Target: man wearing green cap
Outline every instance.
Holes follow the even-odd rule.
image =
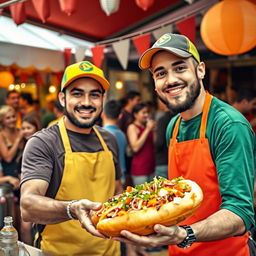
[[[122,193],[122,186],[120,180],[120,168],[118,158],[118,147],[113,135],[95,124],[102,112],[104,92],[110,87],[109,82],[105,79],[103,71],[86,60],[69,66],[65,70],[58,99],[64,108],[64,117],[56,124],[35,134],[28,142],[25,149],[22,167],[21,192],[21,211],[23,219],[37,224],[37,233],[35,239],[36,245],[44,251],[54,255],[68,256],[73,255],[100,256],[104,255],[109,256],[120,255],[120,243],[106,238],[96,230],[90,219],[90,210],[97,210],[101,208],[102,203],[106,201],[116,193]]]
[[[155,89],[159,97],[168,107],[174,116],[169,123],[167,130],[167,142],[169,146],[169,163],[168,170],[170,179],[182,176],[197,182],[203,190],[204,198],[202,204],[195,214],[177,225],[166,227],[159,225],[155,225],[155,234],[147,236],[139,236],[126,231],[120,232],[124,238],[114,238],[120,241],[133,243],[151,247],[165,245],[169,245],[169,256],[176,256],[188,255],[195,256],[217,255],[222,256],[250,256],[248,243],[249,239],[247,231],[254,225],[253,204],[253,188],[255,164],[255,136],[250,125],[244,117],[232,107],[209,94],[205,89],[202,81],[205,75],[205,64],[201,61],[196,47],[185,36],[176,34],[165,34],[149,49],[141,57],[139,63],[140,69],[150,69],[155,83]]]

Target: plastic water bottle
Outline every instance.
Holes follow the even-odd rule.
[[[1,229],[0,234],[0,246],[1,250],[4,254],[2,255],[7,256],[19,256],[18,236],[18,233],[16,229],[14,228],[13,223],[13,218],[10,216],[6,216],[8,217],[4,217],[4,227]]]

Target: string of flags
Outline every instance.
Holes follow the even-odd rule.
[[[161,27],[151,32],[146,33],[141,35],[130,38],[125,39],[107,44],[96,45],[90,49],[92,54],[92,60],[96,66],[101,67],[102,63],[104,59],[106,46],[111,46],[120,64],[125,71],[128,65],[129,59],[130,45],[132,41],[138,54],[138,58],[146,50],[150,47],[151,41],[151,36],[153,36],[153,39],[156,40],[162,35],[166,33],[172,33],[174,30],[174,24],[170,24],[163,27]],[[178,22],[175,24],[178,31],[182,34],[186,35],[191,41],[195,43],[196,33],[196,27],[195,16],[193,16]],[[85,56],[86,47],[80,46],[76,48],[75,58],[77,62],[82,61]]]
[[[134,45],[139,55],[140,56],[144,51],[150,47],[151,39],[151,34],[155,40],[165,33],[171,33],[174,29],[174,24],[167,24],[166,26],[162,26],[149,32],[134,36],[107,44],[95,44],[95,46],[90,49],[92,54],[92,60],[96,66],[101,67],[105,54],[106,46],[112,47],[120,64],[125,71],[128,65],[131,40]],[[182,34],[186,35],[193,42],[195,42],[196,29],[195,22],[195,16],[192,16],[181,21],[175,23],[177,30]],[[23,0],[9,6],[10,7],[11,16],[17,25],[24,23],[26,19],[25,1]],[[44,22],[50,17],[50,0],[31,0],[36,11],[40,19]],[[118,11],[120,0],[99,0],[102,9],[108,16],[114,12]],[[61,11],[65,12],[68,15],[72,15],[77,9],[77,0],[58,0],[60,5]],[[83,46],[80,46],[76,48],[74,56],[76,61],[80,61],[84,59],[87,48]],[[155,0],[135,0],[136,4],[145,11],[152,6]],[[64,59],[65,65],[68,65],[72,56],[71,49],[64,49]],[[191,4],[194,0],[183,0]]]

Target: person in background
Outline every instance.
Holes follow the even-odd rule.
[[[141,96],[139,92],[135,91],[129,91],[126,96],[122,101],[123,103],[123,107],[121,112],[121,116],[118,122],[119,127],[124,133],[127,137],[127,130],[128,126],[132,123],[133,119],[132,112],[133,107],[137,104],[141,102]],[[126,164],[126,178],[125,176],[126,182],[126,186],[133,186],[132,180],[130,174],[131,165],[132,157],[132,151],[128,141],[128,145],[127,147],[125,160]]]
[[[125,157],[125,153],[127,145],[127,139],[125,135],[120,129],[117,125],[119,119],[121,115],[121,109],[122,109],[121,105],[118,101],[114,100],[110,100],[105,104],[102,115],[103,124],[103,128],[107,130],[112,133],[115,137],[116,138],[119,150],[119,157],[120,165],[122,173],[122,177],[121,180],[124,187],[125,185],[125,176],[126,170]],[[129,245],[122,244],[121,247],[121,251],[123,256],[127,255],[132,256],[137,256],[137,253],[141,253],[139,254],[142,255],[146,256],[147,255],[142,248]]]
[[[54,102],[54,106],[53,111],[56,117],[56,119],[52,121],[48,124],[48,127],[58,122],[63,116],[64,109],[61,105],[59,101],[59,99],[56,99]]]
[[[204,200],[194,215],[176,225],[168,227],[158,224],[154,226],[155,233],[148,236],[139,236],[127,231],[121,231],[122,237],[114,238],[116,240],[146,246],[154,246],[169,245],[169,255],[174,256],[190,255],[203,256],[207,255],[236,256],[249,256],[252,243],[247,231],[254,225],[253,194],[255,163],[255,135],[249,123],[242,114],[228,104],[209,94],[204,88],[203,81],[205,74],[205,64],[200,59],[199,53],[193,43],[186,36],[175,34],[163,34],[152,47],[142,54],[139,64],[142,69],[149,69],[153,77],[156,91],[161,100],[166,104],[173,116],[167,128],[167,141],[169,145],[169,157],[168,164],[169,180],[180,176],[195,181],[202,189],[204,196]]]
[[[256,109],[256,94],[255,90],[246,88],[243,88],[237,92],[236,100],[233,102],[232,106],[242,113],[250,123],[255,133],[256,129],[256,117],[254,113]]]
[[[125,157],[125,153],[127,145],[127,140],[125,135],[120,129],[117,124],[121,114],[121,109],[122,109],[121,105],[118,101],[114,100],[109,100],[105,105],[102,113],[103,127],[105,129],[112,133],[115,137],[117,141],[119,152],[119,157],[120,165],[122,173],[122,177],[121,180],[123,185],[125,185],[125,178],[124,178],[126,171]]]
[[[108,199],[124,191],[120,180],[121,174],[119,163],[118,147],[114,135],[95,124],[102,112],[104,95],[110,84],[105,78],[102,70],[87,61],[83,61],[69,66],[65,69],[61,85],[61,91],[59,95],[60,102],[64,109],[64,115],[59,122],[34,134],[26,144],[22,164],[21,191],[21,211],[24,221],[36,223],[37,234],[34,243],[45,252],[55,255],[67,256],[72,255],[105,256],[120,255],[120,243],[108,239],[95,229],[90,217],[91,210],[99,210]]]
[[[135,91],[129,91],[126,96],[124,100],[124,106],[121,112],[121,116],[118,122],[118,126],[126,135],[128,126],[132,123],[133,119],[132,113],[133,107],[137,104],[141,102],[141,96],[139,92]]]
[[[9,175],[5,176],[3,174],[3,168],[0,160],[0,183],[1,185],[7,183],[11,184],[14,190],[15,190],[19,189],[19,185],[20,181],[19,178],[15,178],[15,177]]]
[[[146,104],[142,103],[135,105],[132,111],[133,116],[134,120],[129,126],[127,130],[127,134],[130,146],[133,152],[133,156],[131,164],[131,173],[134,186],[135,185],[143,184],[143,183],[151,181],[153,179],[155,167],[154,142],[154,135],[153,131],[155,127],[155,123],[153,119],[149,119],[149,114],[148,109]]]
[[[20,98],[20,94],[19,92],[15,90],[10,90],[12,91],[8,91],[6,97],[6,104],[14,108],[16,113],[16,117],[17,119],[16,124],[17,128],[21,128],[22,114],[20,110],[19,102]]]
[[[16,200],[15,205],[15,214],[14,218],[16,223],[15,224],[19,233],[20,239],[23,241],[22,231],[26,229],[26,225],[21,219],[20,215],[19,202],[20,194],[19,185],[20,175],[19,164],[21,159],[24,146],[24,136],[23,131],[16,128],[16,114],[14,109],[11,106],[5,105],[0,107],[0,154],[2,166],[1,179],[3,181],[11,183],[13,186],[13,191]]]
[[[39,131],[40,125],[39,123],[38,125],[38,120],[32,115],[28,115],[23,118],[22,123],[21,130],[22,130],[25,143],[27,143],[27,142],[32,135],[38,131]],[[21,241],[29,245],[32,245],[32,231],[31,229],[32,223],[28,222],[23,222],[25,221],[21,220],[22,226],[21,230],[20,228],[20,233]],[[19,174],[21,171],[21,166],[22,158],[20,161],[19,170]]]
[[[40,130],[42,126],[40,114],[36,109],[34,105],[34,101],[32,97],[31,93],[21,93],[20,96],[20,108],[23,115],[23,116],[27,115],[31,115],[35,117],[40,125]]]
[[[161,109],[163,113],[156,122],[155,137],[155,144],[154,142],[155,150],[155,156],[156,162],[155,175],[163,177],[168,178],[168,148],[166,144],[166,130],[171,118],[173,117],[169,110],[167,106],[160,101],[159,105],[161,105]]]

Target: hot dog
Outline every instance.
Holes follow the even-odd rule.
[[[170,181],[162,177],[154,178],[151,182],[136,186],[135,188],[128,186],[125,192],[108,200],[99,211],[92,213],[92,221],[96,226],[97,229],[103,234],[110,237],[119,236],[121,230],[127,230],[136,234],[143,235],[147,235],[154,232],[153,228],[155,224],[161,224],[167,226],[175,225],[193,214],[200,205],[203,199],[203,194],[201,188],[193,181],[184,179],[181,177],[174,179]]]

